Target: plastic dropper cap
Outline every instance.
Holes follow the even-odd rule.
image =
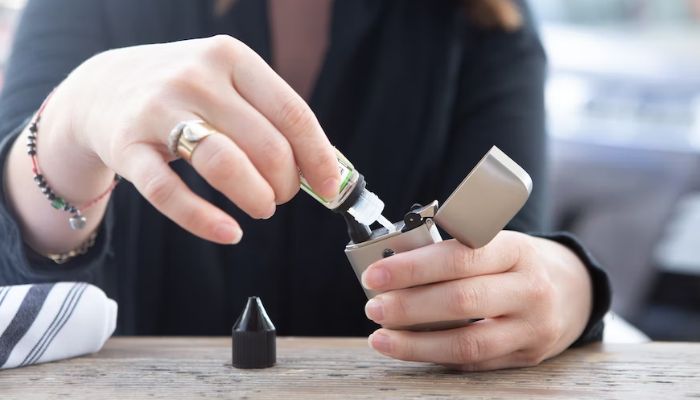
[[[364,225],[370,225],[379,219],[384,208],[384,203],[378,196],[364,188],[360,193],[355,203],[348,208],[347,212],[355,218],[360,223]]]
[[[274,326],[267,314],[261,301],[258,297],[249,297],[244,310],[234,325],[232,332],[232,365],[237,368],[250,369],[272,367],[276,361],[276,331]]]

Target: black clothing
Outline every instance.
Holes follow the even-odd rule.
[[[310,103],[330,139],[366,177],[369,187],[386,202],[385,216],[397,221],[414,202],[443,201],[491,146],[497,145],[530,173],[535,184],[531,199],[507,228],[527,232],[542,231],[545,188],[545,138],[543,99],[545,56],[530,19],[522,30],[512,33],[479,30],[470,24],[454,1],[385,0],[335,0],[328,52]],[[270,221],[253,221],[204,182],[189,166],[178,160],[173,166],[194,191],[232,214],[241,224],[245,235],[240,246],[220,246],[195,238],[157,212],[125,181],[115,191],[95,248],[87,255],[58,267],[23,248],[17,224],[4,204],[0,205],[0,284],[79,279],[99,285],[120,304],[118,332],[124,334],[227,334],[249,295],[261,296],[281,335],[365,335],[375,327],[364,315],[365,296],[342,251],[348,240],[343,220],[303,194],[281,207]],[[242,40],[269,62],[271,57],[265,1],[241,0],[224,17],[213,17],[211,1],[193,0],[31,0],[21,20],[0,103],[0,133],[6,140],[3,162],[14,130],[36,110],[48,92],[82,61],[103,50],[140,44],[171,41],[226,33]],[[590,259],[584,258],[596,284],[596,311],[582,340],[600,338],[600,318],[610,304],[606,277]]]

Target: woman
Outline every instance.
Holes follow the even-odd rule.
[[[96,283],[120,303],[119,332],[127,334],[225,334],[248,295],[261,295],[281,335],[368,335],[378,324],[401,325],[478,316],[486,319],[466,328],[437,332],[406,332],[381,329],[369,336],[372,348],[398,359],[434,362],[474,371],[536,364],[579,342],[599,339],[609,298],[605,276],[567,235],[533,236],[523,233],[541,230],[544,171],[543,81],[545,62],[541,47],[523,5],[503,0],[432,1],[269,0],[210,1],[30,0],[20,24],[0,105],[4,173],[0,275],[4,284],[58,280],[80,280]],[[395,256],[373,265],[362,278],[366,288],[390,291],[367,303],[341,250],[347,241],[343,221],[307,196],[298,196],[298,168],[320,195],[332,196],[339,180],[331,142],[354,162],[386,204],[387,217],[395,221],[414,203],[444,198],[492,145],[497,145],[532,174],[536,189],[523,211],[487,247],[474,251],[452,240]],[[219,132],[198,142],[189,162],[177,161],[168,149],[168,135],[182,121],[203,119]],[[55,210],[37,186],[49,196],[66,198],[76,209]],[[37,124],[27,123],[54,87]],[[57,253],[70,260],[59,267],[45,256]],[[115,173],[127,180],[110,193]],[[83,229],[71,229],[66,219],[75,217]],[[32,159],[43,174],[33,182]]]

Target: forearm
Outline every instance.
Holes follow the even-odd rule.
[[[83,212],[87,220],[86,226],[79,230],[71,229],[68,220],[71,215],[65,211],[54,209],[34,180],[31,157],[27,153],[28,127],[15,140],[4,167],[6,201],[17,219],[25,242],[38,253],[43,254],[63,253],[80,246],[97,227],[103,218],[108,198],[106,198]],[[110,185],[114,176],[98,159],[83,151],[78,143],[71,137],[70,120],[65,105],[70,103],[69,94],[59,89],[48,104],[40,122],[37,144],[37,160],[46,180],[55,193],[78,207],[91,201]]]

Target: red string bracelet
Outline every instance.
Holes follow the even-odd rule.
[[[85,227],[87,220],[83,213],[109,195],[114,189],[121,179],[120,175],[116,175],[113,181],[107,189],[96,198],[80,206],[73,205],[62,197],[56,195],[47,182],[43,173],[39,166],[37,155],[37,142],[39,130],[39,125],[44,110],[53,93],[53,90],[43,102],[34,119],[30,122],[27,148],[27,152],[32,161],[32,171],[34,175],[34,180],[42,192],[51,203],[52,207],[58,210],[62,210],[71,214],[69,221],[70,227],[74,230],[79,230]]]

